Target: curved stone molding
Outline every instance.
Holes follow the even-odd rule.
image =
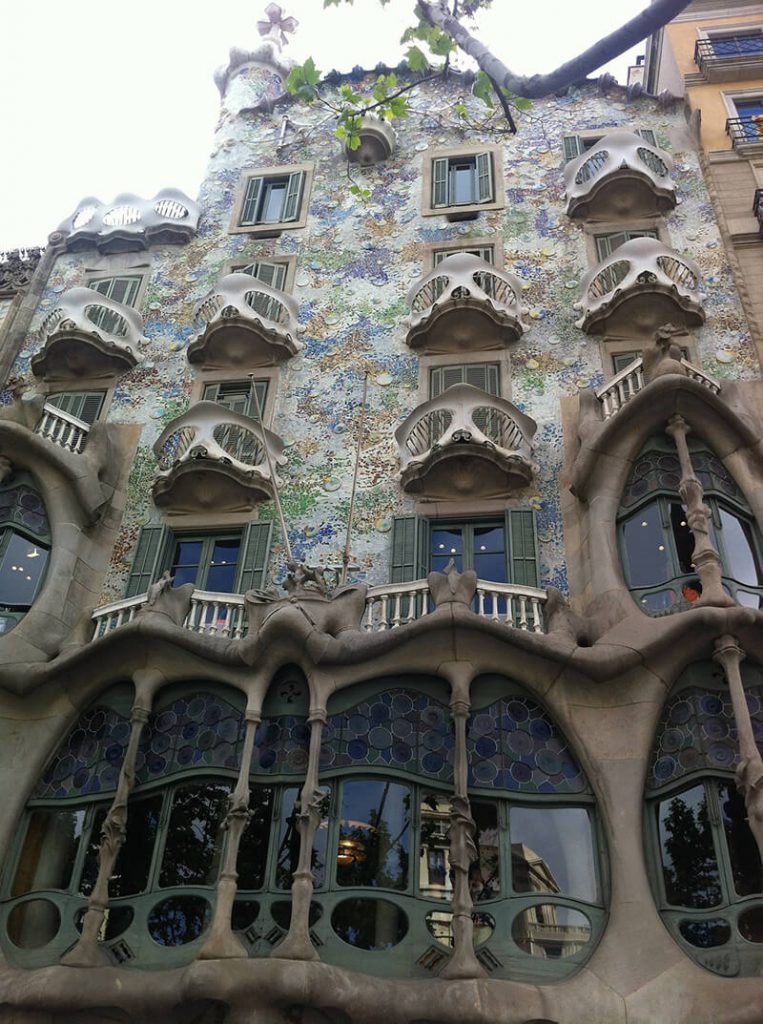
[[[564,172],[565,189],[568,198],[567,215],[572,218],[603,220],[652,216],[668,212],[676,206],[675,186],[670,176],[673,165],[670,155],[631,132],[617,131],[607,135],[586,152],[566,165]]]
[[[47,315],[40,328],[39,335],[44,341],[43,349],[32,357],[31,366],[34,374],[47,379],[67,379],[83,377],[115,376],[133,368],[139,360],[138,346],[144,343],[142,318],[134,309],[117,302],[90,288],[74,287],[61,295],[54,310]]]
[[[532,442],[537,424],[506,400],[492,396],[468,384],[458,384],[449,388],[439,397],[419,405],[394,433],[399,449],[401,469],[398,477],[403,488],[408,493],[439,499],[457,498],[465,496],[486,498],[508,495],[527,485],[533,477]]]
[[[270,500],[281,482],[277,475],[273,478],[269,467],[286,465],[282,440],[255,420],[231,411],[216,403],[201,401],[167,426],[154,445],[159,467],[152,491],[155,503],[160,507],[182,512],[215,511],[249,511],[259,502]]]
[[[350,162],[368,166],[381,162],[391,156],[394,151],[396,138],[395,133],[390,124],[371,114],[366,114],[359,130],[360,144],[357,149],[350,149],[345,141],[343,148],[345,155]]]
[[[159,191],[153,199],[144,199],[132,193],[121,193],[110,204],[93,197],[87,197],[81,200],[73,214],[61,223],[57,230],[66,236],[65,247],[68,251],[81,251],[95,246],[99,252],[107,254],[140,251],[152,245],[185,244],[195,236],[201,211],[199,205],[178,189],[168,188]]]
[[[406,341],[411,348],[424,353],[441,353],[495,349],[517,340],[527,328],[520,318],[529,311],[520,302],[522,285],[518,278],[469,253],[458,253],[448,257],[410,289],[407,299],[412,311]]]
[[[293,298],[247,274],[233,273],[221,278],[213,292],[200,303],[195,312],[195,324],[200,333],[189,345],[187,353],[190,362],[208,368],[232,368],[260,366],[283,362],[298,353],[304,346],[297,340],[298,324],[298,306]]]
[[[700,290],[701,272],[694,262],[670,249],[657,239],[641,237],[627,242],[586,274],[581,283],[581,297],[574,307],[583,314],[575,325],[588,334],[601,334],[608,330],[627,337],[651,332],[666,321],[688,327],[701,325],[706,318],[702,303],[704,297]]]

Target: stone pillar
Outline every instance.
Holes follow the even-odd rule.
[[[231,915],[237,888],[237,860],[241,838],[250,820],[249,798],[250,792],[249,779],[254,741],[257,727],[262,719],[260,713],[247,708],[245,716],[245,736],[239,773],[235,788],[230,795],[225,825],[228,837],[224,860],[217,885],[217,896],[212,924],[209,935],[199,955],[199,959],[248,958],[248,951],[231,929]]]
[[[300,848],[297,869],[294,874],[291,891],[292,895],[292,909],[289,931],[286,937],[272,952],[272,957],[297,960],[320,960],[319,956],[309,936],[309,913],[313,892],[312,855],[314,838],[322,818],[322,806],[324,796],[319,787],[319,762],[323,728],[327,720],[325,707],[310,708],[308,719],[311,729],[308,764],[306,778],[295,806],[296,826],[300,836]]]
[[[687,509],[687,523],[694,537],[693,563],[702,586],[702,594],[692,607],[712,606],[717,607],[736,606],[735,600],[723,590],[721,579],[722,568],[720,555],[711,542],[709,534],[710,511],[703,501],[704,493],[701,483],[695,476],[687,443],[688,425],[681,415],[674,415],[667,424],[666,431],[674,440],[681,467],[680,496]]]
[[[737,787],[744,797],[749,825],[763,860],[763,762],[754,737],[752,722],[741,676],[740,665],[745,655],[736,638],[725,634],[716,640],[714,658],[722,666],[727,679],[738,737],[740,761],[736,773]]]
[[[467,791],[468,771],[468,759],[466,745],[466,724],[470,709],[469,690],[471,666],[457,665],[451,679],[451,708],[455,732],[454,765],[454,794],[451,799],[449,842],[449,859],[453,882],[453,892],[451,905],[454,951],[450,961],[440,973],[440,977],[450,979],[471,979],[485,977],[485,972],[474,953],[472,910],[473,904],[470,887],[470,870],[478,855],[474,838],[476,826],[471,814]]]
[[[102,826],[97,875],[82,924],[82,932],[75,946],[61,960],[62,964],[79,967],[104,965],[108,960],[99,942],[99,934],[104,921],[109,899],[109,880],[113,872],[117,857],[125,839],[128,814],[128,800],[135,783],[135,766],[142,730],[149,717],[155,692],[164,681],[164,676],[156,670],[144,669],[134,672],[133,679],[135,693],[131,714],[131,730],[120,772],[116,793]]]

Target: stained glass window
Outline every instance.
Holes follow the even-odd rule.
[[[253,775],[304,775],[307,770],[310,729],[304,717],[292,715],[278,715],[263,719],[257,729],[251,769]]]
[[[95,705],[82,714],[46,769],[32,795],[32,799],[59,799],[110,793],[116,789],[119,773],[130,732],[130,721],[108,706]]]

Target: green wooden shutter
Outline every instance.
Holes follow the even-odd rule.
[[[445,158],[437,158],[432,161],[432,208],[438,208],[448,206],[448,169],[449,161]]]
[[[393,519],[390,579],[391,583],[409,582],[426,577],[429,571],[429,552],[428,548],[429,528],[428,522],[416,516],[400,516]]]
[[[640,129],[637,134],[639,134],[649,145],[657,146],[656,137],[654,131],[645,129]]]
[[[289,175],[282,217],[282,221],[293,221],[299,218],[301,200],[304,178],[304,172],[300,171]]]
[[[47,400],[50,404],[86,423],[91,424],[96,420],[101,410],[105,396],[105,392],[96,392],[77,391],[73,392],[64,392],[49,396]]]
[[[476,154],[477,184],[477,201],[481,203],[491,202],[495,199],[494,192],[492,153],[490,152]]]
[[[283,290],[285,285],[287,269],[285,264],[277,263],[266,261],[259,261],[242,268],[238,272],[246,273],[253,277],[274,288]]]
[[[151,584],[157,579],[164,567],[167,547],[172,535],[166,527],[158,525],[149,525],[142,528],[135,551],[131,570],[127,585],[125,596],[129,598],[146,592]]]
[[[271,544],[272,522],[249,523],[244,532],[236,588],[236,592],[243,593],[251,589],[260,590],[264,588]]]
[[[534,510],[526,509],[507,510],[506,517],[508,568],[510,582],[520,585],[538,587],[537,545]]]
[[[263,182],[263,177],[253,177],[248,180],[241,216],[239,223],[243,226],[257,223],[258,206]]]
[[[577,135],[571,135],[563,137],[564,157],[566,163],[580,155],[583,151],[583,147],[581,141]]]

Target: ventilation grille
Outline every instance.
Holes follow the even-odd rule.
[[[483,947],[476,952],[476,956],[478,960],[487,971],[491,973],[502,966],[501,962],[487,947]]]
[[[437,971],[447,959],[445,952],[434,946],[430,946],[416,961],[419,966],[426,970],[433,972]]]
[[[128,944],[124,939],[119,939],[109,945],[108,949],[112,957],[117,964],[122,964],[135,959],[135,955]]]

